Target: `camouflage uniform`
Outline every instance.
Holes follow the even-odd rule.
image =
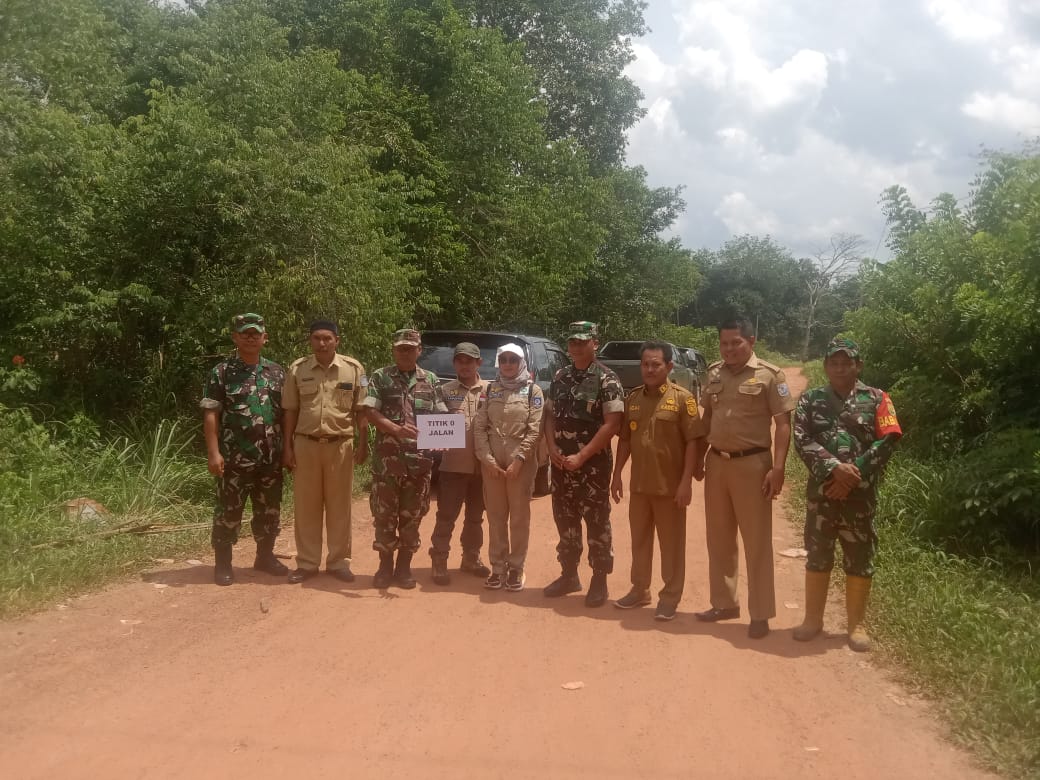
[[[834,566],[835,538],[840,540],[844,555],[842,564],[847,575],[870,578],[874,572],[873,562],[878,541],[873,522],[876,506],[878,482],[901,434],[895,412],[887,393],[858,381],[847,398],[840,398],[829,385],[806,391],[799,400],[794,416],[793,435],[796,450],[809,469],[805,531],[805,545],[808,555],[806,567],[808,571],[829,572]],[[838,463],[853,463],[859,470],[863,481],[843,500],[831,500],[824,495],[823,488]]]
[[[217,498],[211,542],[215,545],[236,543],[247,496],[252,500],[252,534],[257,541],[276,538],[280,529],[280,508],[283,480],[281,463],[282,449],[282,393],[286,375],[281,365],[261,357],[257,366],[248,366],[236,355],[221,362],[211,371],[200,405],[203,410],[220,410],[219,446],[226,463],[223,475],[217,478]]]
[[[414,553],[420,546],[419,525],[430,506],[430,485],[433,460],[428,453],[418,450],[414,439],[401,440],[377,430],[372,465],[373,480],[370,496],[370,503],[375,529],[374,550],[389,553],[399,548]],[[416,415],[447,412],[436,375],[419,367],[407,375],[394,365],[376,370],[369,379],[368,393],[362,405],[377,409],[389,420],[399,425],[416,425]]]
[[[594,571],[610,574],[613,569],[613,557],[609,491],[613,467],[612,451],[609,446],[587,460],[580,470],[572,472],[556,468],[552,469],[552,507],[560,538],[557,548],[558,559],[563,566],[576,565],[580,560],[582,552],[582,517],[587,525],[589,562]],[[577,454],[582,447],[591,441],[604,422],[606,413],[624,410],[624,392],[619,379],[613,371],[598,362],[594,362],[585,370],[579,370],[572,364],[558,371],[549,388],[555,431],[555,444],[565,456]]]

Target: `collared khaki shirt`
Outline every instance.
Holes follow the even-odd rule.
[[[681,480],[684,467],[686,444],[707,434],[695,397],[688,391],[671,382],[667,382],[653,392],[644,386],[634,389],[625,401],[625,415],[620,438],[630,443],[631,450],[631,491],[657,496],[674,496]]]
[[[300,358],[291,364],[283,393],[282,404],[285,409],[299,409],[296,427],[296,433],[314,436],[353,436],[358,412],[367,391],[367,379],[363,365],[352,357],[337,354],[328,368],[323,368],[313,355]]]
[[[479,471],[475,453],[474,436],[474,422],[482,395],[488,384],[487,380],[478,378],[477,384],[472,387],[467,387],[457,379],[448,382],[441,386],[442,394],[449,413],[464,412],[466,423],[466,449],[447,449],[442,455],[440,470],[446,472],[473,474]]]
[[[797,402],[792,396],[782,369],[752,355],[746,365],[734,371],[720,361],[710,366],[706,383],[702,391],[701,403],[710,415],[708,441],[713,448],[727,452],[734,452],[754,448],[771,446],[771,424],[774,416],[793,411]]]

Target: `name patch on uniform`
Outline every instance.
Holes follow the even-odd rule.
[[[785,383],[779,383],[777,386],[777,390],[778,394],[782,397],[786,397],[790,395],[790,391],[788,385]]]
[[[541,408],[543,404],[543,398],[539,396],[532,399],[531,404],[534,408]]]
[[[503,390],[499,388],[495,388],[488,391],[487,396],[490,399],[499,399],[503,397]]]
[[[446,400],[453,402],[461,402],[465,400],[465,396],[461,394],[449,394]]]
[[[353,390],[353,382],[339,382],[336,387],[341,390]]]

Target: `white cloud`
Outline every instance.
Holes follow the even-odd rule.
[[[967,116],[986,122],[1005,126],[1011,130],[1028,135],[1040,133],[1040,105],[1036,102],[1002,92],[994,94],[975,93],[963,104],[962,109]]]
[[[943,191],[965,195],[976,172],[980,147],[1017,149],[1025,138],[1040,132],[1040,48],[1030,36],[1040,30],[1040,0],[1032,0],[1039,15],[1030,21],[1014,0],[879,0],[858,6],[854,13],[838,13],[831,0],[801,0],[793,5],[766,0],[670,0],[657,0],[648,10],[655,33],[637,43],[637,59],[627,71],[646,94],[647,117],[629,131],[629,162],[646,167],[652,186],[685,185],[686,212],[673,230],[690,247],[717,247],[735,233],[769,233],[800,256],[825,246],[833,232],[860,233],[872,248],[884,235],[884,220],[877,202],[881,192],[893,184],[904,185],[921,208]]]
[[[1007,29],[1009,8],[1006,0],[927,0],[926,10],[936,23],[949,35],[956,40],[975,42],[986,42],[998,39]]]

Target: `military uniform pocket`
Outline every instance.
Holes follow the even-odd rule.
[[[754,396],[761,395],[764,386],[761,382],[755,382],[747,382],[743,383],[738,386],[738,393],[742,395]]]

